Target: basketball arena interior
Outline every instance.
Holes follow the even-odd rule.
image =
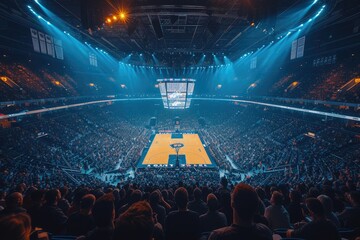
[[[151,240],[302,239],[307,240],[360,239],[360,2],[355,0],[0,0],[0,239],[5,240],[84,240]]]

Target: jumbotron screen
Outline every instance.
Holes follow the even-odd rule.
[[[164,106],[164,108],[171,109],[182,109],[189,108],[191,103],[191,98],[193,94],[195,83],[195,79],[179,78],[170,78],[168,79],[157,79],[159,84],[159,88]]]

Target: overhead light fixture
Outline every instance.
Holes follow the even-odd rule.
[[[127,15],[123,10],[122,13],[121,11],[119,15],[121,20],[125,21],[127,17]]]

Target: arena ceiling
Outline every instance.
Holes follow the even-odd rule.
[[[110,0],[88,0],[84,1],[78,0],[58,0],[50,1],[38,0],[71,25],[86,31],[93,37],[107,45],[112,50],[125,52],[172,53],[190,54],[199,52],[204,53],[229,53],[239,49],[243,49],[275,32],[276,18],[279,13],[296,5],[298,0],[202,0],[191,1],[187,0],[168,1],[162,0],[118,1]],[[114,21],[113,17],[118,16],[121,11],[126,12],[126,21]],[[111,19],[112,23],[106,23],[107,18]]]
[[[232,59],[236,59],[242,54],[270,42],[287,28],[279,25],[279,21],[291,23],[291,19],[284,19],[284,13],[307,6],[314,1],[312,0],[183,0],[139,0],[135,1],[125,0],[36,0],[54,13],[69,26],[69,31],[75,34],[79,40],[91,42],[109,52],[115,57],[122,59],[130,54],[145,54],[145,62],[150,62],[152,54],[156,54],[159,61],[171,66],[181,63],[191,63],[202,54],[220,54],[225,55]],[[33,6],[35,0],[4,0],[18,4],[19,9],[29,4]],[[338,0],[315,0],[319,4],[335,5]],[[125,19],[120,19],[120,13],[125,13]],[[28,9],[23,10],[24,14]],[[108,18],[112,22],[107,22]]]

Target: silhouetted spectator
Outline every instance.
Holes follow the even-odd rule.
[[[264,215],[268,221],[269,225],[270,228],[274,230],[274,229],[281,228],[290,228],[290,220],[289,215],[287,211],[282,204],[283,204],[283,196],[280,192],[276,191],[274,191],[270,200],[271,204],[271,206],[270,206],[265,209],[265,213]]]
[[[31,218],[32,226],[35,227],[39,227],[41,223],[41,214],[40,210],[43,204],[44,192],[43,190],[34,190],[30,195],[31,199],[31,203],[30,207],[27,211]]]
[[[340,223],[338,219],[338,218],[333,211],[333,203],[331,198],[325,195],[319,195],[317,198],[322,204],[324,208],[324,213],[326,218],[329,220],[338,228],[340,227]]]
[[[206,213],[208,209],[207,205],[206,204],[202,199],[202,192],[199,188],[195,188],[193,191],[194,200],[189,202],[188,205],[188,209],[195,212],[199,214],[199,216]]]
[[[130,194],[130,198],[129,203],[126,204],[121,207],[119,211],[120,214],[126,211],[132,204],[142,200],[142,193],[139,189],[135,190]]]
[[[300,222],[304,220],[303,211],[303,207],[301,203],[302,199],[302,197],[300,193],[296,190],[292,190],[289,195],[290,199],[290,203],[288,207],[288,211],[290,218],[290,223],[295,223]]]
[[[186,189],[180,186],[175,192],[175,202],[177,206],[178,210],[172,212],[167,215],[165,222],[165,238],[168,240],[180,240],[185,239],[194,240],[200,238],[200,232],[199,219],[198,214],[194,212],[187,209],[188,199],[188,193]]]
[[[12,214],[4,216],[0,218],[0,236],[1,240],[28,240],[30,239],[31,229],[31,220],[29,216],[25,213],[20,213],[16,214]]]
[[[149,201],[151,207],[156,216],[157,221],[163,226],[164,226],[166,214],[166,211],[164,207],[160,205],[161,196],[159,190],[155,190],[150,194]]]
[[[219,198],[220,202],[220,207],[219,212],[220,212],[224,213],[227,219],[227,224],[230,225],[232,224],[233,220],[233,209],[231,205],[231,195],[229,192],[225,191],[224,191],[220,194]]]
[[[66,198],[69,191],[67,187],[63,187],[59,189],[61,196],[60,200],[58,202],[58,207],[65,213],[63,214],[68,214],[68,213],[70,206],[70,205],[67,199]]]
[[[351,207],[347,208],[342,212],[338,215],[339,220],[343,222],[344,227],[353,228],[359,228],[360,226],[360,192],[358,191],[352,191],[348,196],[349,201],[351,205]]]
[[[225,214],[222,213],[218,211],[219,205],[218,200],[214,194],[210,194],[207,196],[207,200],[208,212],[200,216],[200,228],[202,233],[206,232],[210,232],[216,229],[221,228],[227,226],[227,220]]]
[[[59,234],[64,232],[65,231],[66,223],[68,218],[67,217],[59,207],[57,207],[58,201],[61,198],[59,190],[55,189],[51,190],[50,190],[45,193],[45,203],[40,209],[39,217],[40,223],[39,222],[40,227],[44,229],[44,230],[53,234]]]
[[[307,198],[306,201],[306,205],[310,213],[312,220],[311,222],[303,224],[300,228],[293,230],[287,230],[287,237],[303,238],[307,240],[317,240],[321,239],[334,240],[339,240],[340,238],[339,234],[335,225],[330,221],[326,219],[324,210],[323,206],[319,200],[315,198]]]
[[[252,221],[254,216],[258,210],[259,203],[259,199],[254,189],[250,186],[246,184],[238,184],[235,188],[232,194],[233,221],[233,223],[231,226],[218,229],[212,232],[208,240],[230,240],[241,239],[272,240],[272,233],[270,229],[264,225],[260,223],[256,224]]]
[[[122,214],[120,216],[115,223],[114,240],[150,240],[153,238],[155,226],[153,216],[153,212],[149,204],[145,201],[141,201],[133,204]]]
[[[77,236],[84,235],[95,227],[95,225],[93,217],[91,214],[92,209],[96,200],[94,195],[90,194],[87,194],[81,199],[80,204],[80,210],[77,212],[70,215],[67,224],[67,233],[70,235]]]
[[[86,234],[84,239],[89,240],[113,240],[114,222],[115,213],[114,204],[114,197],[112,193],[104,195],[97,200],[96,201],[92,210],[92,214],[95,222],[95,228]]]
[[[23,198],[22,194],[18,192],[13,192],[15,193],[12,193],[6,197],[5,202],[6,206],[4,210],[0,212],[0,216],[8,215],[13,214],[21,213],[26,212],[26,209],[22,208],[23,202]]]

